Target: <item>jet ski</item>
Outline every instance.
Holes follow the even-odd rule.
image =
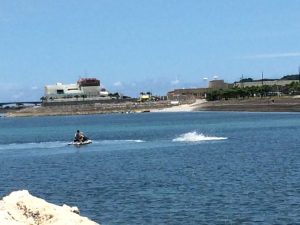
[[[90,144],[92,143],[92,141],[88,139],[86,140],[81,142],[79,141],[74,141],[67,144],[69,145],[73,145],[78,146]]]
[[[69,143],[69,145],[73,145],[78,146],[85,145],[93,143],[92,142],[90,139],[85,136],[82,136],[84,137],[80,140],[79,140],[75,138],[73,141],[74,142]]]
[[[93,142],[90,139],[78,130],[77,131],[75,134],[75,136],[73,142],[69,143],[69,145],[73,145],[77,146],[90,144]]]

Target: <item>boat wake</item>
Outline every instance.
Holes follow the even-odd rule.
[[[51,142],[42,142],[22,143],[18,143],[0,144],[0,151],[5,150],[12,150],[41,149],[45,149],[62,148],[67,146],[71,142],[65,141],[55,141]],[[191,132],[190,132],[183,134],[172,140],[174,142],[191,142],[212,141],[223,140],[227,139],[227,137],[223,137],[205,136],[204,134],[200,133],[199,134],[195,131]],[[96,145],[125,145],[130,144],[145,143],[146,141],[139,139],[122,139],[120,140],[92,140],[93,146]]]
[[[130,139],[126,140],[96,140],[92,142],[98,144],[99,144],[103,143],[101,144],[117,144],[132,143],[142,143],[146,141],[142,140],[138,140],[140,139],[135,140],[131,140]]]
[[[66,146],[66,142],[58,141],[54,141],[56,142],[42,142],[24,143],[20,143],[2,144],[0,146],[0,150],[11,150],[28,149],[45,149],[58,148]]]
[[[198,133],[195,131],[191,132],[190,132],[183,134],[182,134],[178,137],[173,139],[172,141],[175,142],[194,142],[209,141],[226,140],[227,138],[228,137],[223,137],[205,136],[205,135],[201,133]]]
[[[69,145],[70,143],[70,141],[56,141],[52,142],[42,142],[22,143],[14,143],[4,144],[0,144],[0,150],[12,150],[31,149],[48,149],[65,147]],[[116,145],[127,143],[141,143],[145,142],[145,141],[137,139],[138,140],[92,140],[93,145],[102,144],[118,144]]]

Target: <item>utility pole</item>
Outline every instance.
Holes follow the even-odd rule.
[[[299,84],[300,82],[300,65],[298,68],[298,74]]]
[[[242,73],[241,82],[241,86],[243,89],[244,86],[243,84],[244,80],[243,82],[244,77],[243,79],[243,75]]]
[[[261,81],[263,87],[263,79],[264,75],[262,71],[262,80]]]

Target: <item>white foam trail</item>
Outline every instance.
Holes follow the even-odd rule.
[[[132,142],[141,143],[146,141],[140,140],[125,140],[124,141],[128,142]]]
[[[99,140],[93,141],[92,139],[93,143],[97,143],[97,144],[101,143],[110,144],[121,144],[125,142],[141,143],[146,142],[143,140],[139,140],[141,139],[134,140],[135,139],[131,140]]]
[[[121,143],[119,144],[126,142],[130,142],[141,143],[146,141],[141,140],[137,139],[139,140],[109,140],[97,141],[98,143],[102,142],[109,143]]]
[[[22,143],[16,143],[4,144],[0,144],[0,150],[12,150],[31,149],[45,149],[58,148],[67,146],[69,142],[57,141],[53,141],[55,142],[42,142]],[[108,144],[116,144],[133,143],[141,143],[145,142],[145,141],[137,139],[137,140],[132,139],[134,140],[93,140],[91,141],[95,144],[99,144],[103,143]]]
[[[227,139],[227,137],[223,137],[205,136],[205,135],[201,133],[199,134],[196,131],[190,132],[183,134],[176,138],[171,141],[178,142],[193,142],[208,141],[225,140]]]
[[[45,149],[62,147],[66,145],[66,142],[57,141],[55,142],[47,142],[29,143],[16,143],[6,144],[0,145],[0,150],[10,150],[27,149]]]

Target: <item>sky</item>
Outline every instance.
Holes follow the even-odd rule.
[[[100,79],[101,85],[111,92],[118,92],[135,98],[140,93],[149,91],[157,95],[164,95],[169,91],[178,88],[207,87],[209,80],[221,79],[229,83],[248,77],[259,79],[263,71],[265,78],[279,78],[288,74],[296,74],[300,65],[300,2],[296,0],[153,0],[87,0],[83,1],[71,0],[0,0],[0,102],[13,101],[27,101],[38,100],[44,95],[44,85],[60,82],[66,84],[75,83],[81,77],[94,77]]]

